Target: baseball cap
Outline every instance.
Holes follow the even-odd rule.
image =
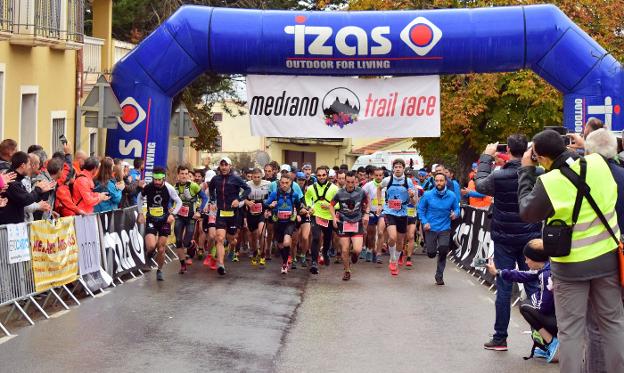
[[[296,174],[296,178],[301,180],[305,180],[306,178],[305,173],[301,172],[297,172]]]
[[[128,162],[124,161],[121,163],[123,167],[130,167],[130,164]]]
[[[336,177],[336,173],[335,170],[331,169],[330,168],[328,175],[330,177]]]
[[[423,176],[423,177],[427,175],[427,172],[423,170],[419,170],[418,173],[419,176]]]
[[[472,169],[477,169],[478,168],[478,164],[475,162],[476,163],[472,163]]]
[[[312,167],[310,163],[305,163],[302,167],[302,169],[312,169]]]
[[[230,158],[226,156],[222,157],[219,161],[219,165],[222,162],[226,162],[227,164],[232,165],[232,162]]]
[[[281,164],[280,171],[282,171],[286,170],[287,172],[291,172],[291,167],[289,165],[285,164],[283,164],[282,166]]]

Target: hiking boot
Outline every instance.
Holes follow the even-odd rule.
[[[490,341],[484,344],[484,348],[488,350],[501,351],[507,351],[508,349],[506,339],[500,339],[492,338]]]
[[[161,270],[159,270],[161,269],[157,270],[156,277],[157,277],[157,281],[164,281],[164,276]]]
[[[445,285],[444,281],[442,276],[435,276],[435,279],[436,285]]]
[[[319,273],[318,268],[318,264],[316,262],[312,262],[311,264],[310,271],[312,274],[317,275]]]
[[[344,281],[349,281],[351,277],[351,272],[349,271],[345,271],[342,279]]]

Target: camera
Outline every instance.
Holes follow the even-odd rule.
[[[569,136],[567,136],[568,132],[568,129],[564,127],[560,126],[546,126],[545,125],[544,130],[553,130],[558,133],[560,134],[563,139],[566,146],[570,145],[571,144],[571,140]]]
[[[482,268],[485,267],[488,262],[488,259],[486,258],[475,257],[472,262],[472,267],[478,268]]]
[[[68,142],[66,136],[63,134],[59,136],[59,139],[63,145],[66,145]]]
[[[507,152],[507,144],[498,144],[496,150],[496,151],[500,153],[504,153]]]

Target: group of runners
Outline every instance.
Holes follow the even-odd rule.
[[[311,164],[305,164],[300,171],[292,173],[289,165],[282,165],[278,172],[270,163],[262,169],[254,169],[241,177],[232,170],[232,160],[223,156],[216,171],[192,170],[184,166],[177,167],[177,179],[174,185],[165,181],[167,171],[159,167],[153,170],[152,181],[146,185],[138,199],[146,201],[138,220],[146,224],[145,239],[149,261],[154,257],[158,266],[157,279],[163,280],[164,251],[173,224],[181,275],[185,273],[195,257],[204,260],[204,264],[222,275],[226,274],[225,262],[227,256],[233,263],[240,260],[241,248],[247,248],[252,265],[264,268],[274,254],[282,259],[280,271],[283,276],[299,266],[308,268],[313,275],[317,275],[321,266],[329,266],[333,255],[344,267],[343,281],[351,279],[351,265],[362,259],[382,266],[384,254],[389,255],[388,268],[391,276],[398,276],[400,266],[412,267],[412,258],[416,241],[424,246],[429,257],[439,256],[435,280],[438,285],[443,285],[443,270],[449,248],[451,220],[459,216],[459,194],[453,192],[452,181],[443,166],[439,165],[431,172],[421,170],[415,175],[406,173],[405,161],[398,159],[394,161],[388,177],[385,169],[372,167],[360,171],[334,170],[322,165],[317,167],[313,175]]]

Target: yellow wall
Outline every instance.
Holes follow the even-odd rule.
[[[222,139],[222,153],[229,153],[249,152],[263,149],[263,137],[251,136],[250,125],[250,118],[247,114],[241,115],[231,116],[224,111],[222,104],[215,104],[213,108],[213,113],[222,113],[222,121],[217,123]],[[230,109],[237,115],[238,109],[236,105],[228,103]]]
[[[71,142],[74,138],[76,71],[76,51],[70,50],[55,50],[48,47],[31,47],[10,45],[8,41],[0,41],[0,68],[4,68],[4,87],[2,109],[2,138],[11,138],[17,140],[20,150],[26,150],[30,144],[20,144],[20,121],[21,91],[29,86],[37,89],[37,131],[36,140],[49,154],[57,149],[50,149],[52,145],[52,111],[66,112],[66,136]]]
[[[325,165],[331,167],[344,163],[348,163],[347,158],[348,148],[343,147],[320,145],[307,145],[283,143],[272,141],[271,140],[268,152],[272,160],[274,160],[281,164],[284,163],[284,150],[303,151],[316,153],[316,166]],[[303,165],[297,165],[300,167]]]

